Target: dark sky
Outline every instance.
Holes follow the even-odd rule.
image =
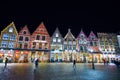
[[[111,1],[101,2],[94,1],[92,2],[91,0],[83,2],[62,1],[52,1],[52,3],[51,0],[49,2],[47,1],[42,2],[44,1],[34,2],[30,1],[26,2],[18,1],[13,2],[9,1],[5,2],[0,2],[0,24],[1,30],[13,21],[14,21],[18,31],[19,31],[19,29],[25,25],[28,25],[30,32],[32,32],[37,28],[39,24],[43,21],[50,35],[52,35],[57,26],[64,37],[68,30],[68,28],[71,28],[71,32],[75,35],[75,37],[80,33],[81,27],[87,36],[89,36],[88,35],[92,29],[95,33],[98,32],[111,32],[118,33],[116,32],[120,31],[120,18],[119,9],[117,6],[117,4],[113,5],[115,4]]]

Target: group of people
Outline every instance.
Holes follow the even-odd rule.
[[[108,66],[109,62],[109,59],[105,59],[107,58],[103,59],[105,58],[102,59],[105,66],[106,63]]]
[[[119,59],[115,59],[117,60],[114,60],[114,63],[118,68],[120,64],[120,60]]]

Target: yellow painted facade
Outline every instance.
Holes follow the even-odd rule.
[[[1,46],[2,42],[3,41],[8,41],[9,44],[10,41],[15,42],[14,45],[15,43],[14,48],[16,48],[16,44],[18,39],[18,33],[15,26],[14,22],[11,22],[6,28],[1,31],[0,46],[3,47]],[[3,36],[4,33],[11,34],[15,34],[16,38],[15,40],[10,40],[10,38],[6,39],[8,40],[3,40]],[[8,30],[11,28],[13,28],[13,31],[11,32]],[[8,43],[7,46],[6,48],[8,48]]]

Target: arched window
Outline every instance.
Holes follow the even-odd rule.
[[[23,34],[26,34],[26,31],[24,31]]]

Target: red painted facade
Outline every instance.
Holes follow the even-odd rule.
[[[45,49],[50,50],[50,36],[44,24],[42,23],[44,22],[42,22],[33,33],[31,36],[31,48],[34,48],[35,46],[35,49],[40,49],[41,46],[41,49]],[[45,36],[45,39],[42,39],[43,36]],[[37,35],[39,35],[38,38],[37,40]]]
[[[30,38],[31,36],[28,28],[27,25],[23,27],[18,34],[18,48],[26,49],[30,49]]]
[[[88,49],[90,50],[91,49],[95,52],[99,52],[98,39],[94,33],[92,32],[94,31],[91,31],[89,36],[88,39],[89,44]]]
[[[50,37],[46,28],[44,24],[42,23],[44,22],[42,22],[33,33],[31,36],[31,49],[33,49],[38,50],[36,52],[34,51],[31,52],[31,58],[33,59],[38,58],[40,62],[46,62],[50,60]]]

